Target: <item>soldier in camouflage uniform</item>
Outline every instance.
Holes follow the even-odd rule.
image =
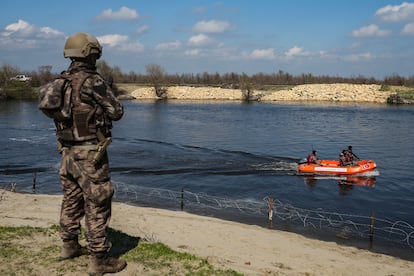
[[[102,52],[102,48],[97,39],[86,33],[76,33],[67,39],[64,50],[64,56],[71,59],[71,63],[67,71],[63,72],[60,77],[69,80],[70,86],[65,88],[70,97],[71,115],[69,120],[55,119],[56,133],[62,156],[62,160],[59,172],[63,193],[60,222],[63,244],[61,259],[70,259],[87,253],[78,242],[81,226],[80,221],[85,216],[85,233],[87,244],[87,248],[91,256],[89,275],[99,275],[121,271],[126,265],[125,261],[108,256],[110,244],[107,238],[107,229],[111,215],[111,204],[114,190],[110,180],[110,174],[106,150],[107,142],[102,155],[102,144],[111,139],[112,121],[120,120],[123,115],[123,106],[115,97],[111,88],[96,70],[96,60],[100,58]],[[101,155],[97,158],[98,148]]]

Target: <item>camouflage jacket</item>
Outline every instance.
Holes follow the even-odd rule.
[[[112,121],[116,121],[121,119],[123,115],[123,107],[119,100],[115,97],[111,88],[105,81],[101,75],[96,72],[96,67],[83,62],[73,61],[67,71],[62,72],[61,77],[71,80],[72,95],[71,96],[72,116],[70,120],[55,120],[57,138],[61,143],[93,142],[97,142],[97,133],[100,132],[106,137],[111,136],[110,130],[112,127]]]

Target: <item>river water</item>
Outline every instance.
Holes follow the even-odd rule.
[[[284,206],[292,206],[301,209],[369,217],[373,214],[377,218],[414,225],[414,171],[412,167],[414,163],[414,106],[394,106],[375,104],[266,103],[214,102],[146,102],[124,101],[125,113],[123,120],[114,123],[113,142],[109,149],[113,183],[117,188],[116,199],[146,206],[180,209],[180,196],[184,195],[185,209],[194,206],[194,211],[205,215],[218,216],[227,212],[229,202],[236,206],[236,211],[226,217],[243,222],[267,225],[266,205],[270,197]],[[52,121],[37,110],[37,102],[0,102],[0,186],[7,187],[14,182],[18,191],[32,192],[34,182],[37,193],[60,194],[60,186],[57,174],[60,158],[57,151]],[[377,162],[378,170],[370,174],[352,179],[341,179],[334,177],[313,177],[298,175],[296,171],[297,162],[315,148],[320,159],[336,159],[340,151],[353,144],[354,152],[362,159],[371,159]],[[412,250],[414,241],[410,240],[407,247]]]

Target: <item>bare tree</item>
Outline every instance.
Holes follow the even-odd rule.
[[[147,75],[148,75],[155,90],[156,96],[162,99],[163,99],[167,98],[167,89],[161,86],[164,82],[165,78],[165,73],[162,67],[156,64],[148,64],[147,66],[146,64],[146,69]]]
[[[4,64],[4,65],[0,67],[0,86],[6,86],[8,83],[11,77],[13,77],[18,74],[20,73],[20,69],[18,67],[14,67],[10,65],[6,64]]]
[[[50,65],[43,65],[38,67],[38,78],[39,84],[47,83],[53,79],[53,74],[51,73],[52,69],[52,66]]]
[[[107,80],[111,77],[112,77],[113,72],[112,72],[113,70],[110,65],[109,66],[105,60],[98,60],[96,64],[97,70],[103,77],[103,78]]]
[[[120,67],[118,66],[111,67],[105,60],[98,60],[96,65],[98,71],[106,81],[109,86],[113,89],[115,96],[120,96],[118,95],[123,94],[123,91],[120,91],[114,82],[119,82],[122,78],[122,73]]]
[[[258,99],[254,97],[253,92],[253,85],[248,75],[244,73],[243,73],[240,80],[240,88],[242,92],[243,100],[246,101],[251,101],[256,100]]]

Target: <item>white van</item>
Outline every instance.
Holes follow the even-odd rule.
[[[21,81],[30,81],[31,79],[31,77],[24,75],[16,75],[16,76],[11,78],[10,80]]]

